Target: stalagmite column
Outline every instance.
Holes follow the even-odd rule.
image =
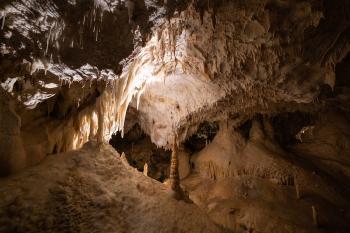
[[[148,164],[146,163],[145,162],[144,167],[143,174],[146,176],[148,176]]]
[[[170,184],[171,189],[174,191],[174,195],[175,199],[181,199],[183,195],[181,194],[183,194],[182,190],[180,186],[179,172],[178,165],[178,156],[177,139],[175,135],[172,151],[171,160],[170,170],[170,174],[169,178]]]

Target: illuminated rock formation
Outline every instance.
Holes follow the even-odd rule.
[[[172,184],[174,190],[183,192],[174,209],[192,216],[194,205],[181,203],[189,197],[200,209],[199,226],[177,227],[174,223],[165,228],[166,222],[174,220],[183,225],[182,216],[164,218],[164,232],[201,232],[208,226],[208,232],[350,232],[347,223],[350,218],[349,162],[350,62],[350,2],[345,0],[237,0],[233,1],[215,0],[143,0],[3,0],[0,4],[0,177],[0,187],[4,187],[4,211],[0,213],[11,227],[18,223],[10,217],[38,210],[41,217],[49,208],[42,209],[38,199],[33,200],[36,209],[12,209],[8,194],[27,187],[22,183],[32,179],[28,169],[34,169],[33,177],[43,177],[49,168],[43,164],[57,155],[68,159],[63,162],[57,159],[57,163],[80,163],[67,157],[81,152],[91,161],[104,163],[100,170],[84,171],[66,187],[79,187],[80,180],[102,172],[98,179],[118,181],[128,175],[139,177],[138,172],[147,174],[138,179],[138,187],[153,199],[153,194],[162,199],[166,192],[151,191],[166,186],[150,179]],[[97,216],[84,215],[78,221],[70,211],[62,226],[56,222],[41,231],[90,231],[78,224],[97,221]],[[138,170],[131,173],[115,171],[99,158],[112,150],[107,142],[122,154],[122,163]],[[120,232],[155,232],[156,227],[150,227],[147,215],[133,220],[146,228],[121,228]],[[120,192],[128,191],[108,187],[101,180],[95,186],[103,186],[106,193],[117,192],[110,200],[118,200]],[[33,227],[5,228],[10,231],[35,231],[39,220],[33,220]],[[146,214],[149,202],[136,197]],[[158,213],[153,206],[148,218],[159,218]],[[111,221],[117,216],[113,215],[108,221],[112,233],[116,231]],[[25,199],[29,193],[19,192],[17,197]],[[88,202],[96,196],[82,196]],[[145,189],[143,182],[154,182]],[[74,220],[71,228],[63,225]],[[52,184],[53,180],[46,179],[43,183]],[[131,200],[126,208],[134,208]],[[87,143],[92,146],[80,150]],[[108,205],[122,205],[111,201]],[[111,158],[110,163],[120,163]],[[21,182],[16,182],[17,172]],[[61,202],[68,194],[64,192]],[[96,231],[105,231],[98,226]]]

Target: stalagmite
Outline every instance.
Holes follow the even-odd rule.
[[[350,10],[345,0],[328,1],[302,0],[231,1],[125,0],[36,0],[2,0],[0,6],[0,176],[19,171],[18,175],[0,180],[0,232],[70,232],[163,232],[219,233],[226,232],[288,232],[293,233],[316,231],[320,223],[324,231],[350,232],[347,223],[350,201],[345,182],[350,179],[349,160],[349,81],[347,77],[349,69],[348,17]],[[319,121],[328,114],[343,115],[345,119],[331,118]],[[207,230],[208,223],[223,228],[216,231]],[[183,204],[189,196],[197,206]],[[201,222],[191,222],[191,215]],[[187,224],[197,228],[192,232]],[[208,216],[204,219],[198,219],[203,214]]]
[[[122,152],[121,157],[120,155],[122,163],[127,167],[131,166],[130,165],[128,161],[124,152]]]
[[[174,198],[178,200],[182,199],[183,197],[183,192],[180,186],[179,170],[178,165],[178,151],[177,138],[178,137],[174,136],[174,140],[171,157],[170,171],[169,180],[170,186],[172,190],[174,193]]]
[[[144,167],[143,174],[146,176],[148,176],[148,164],[146,163],[145,162]]]

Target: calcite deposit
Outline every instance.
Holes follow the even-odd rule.
[[[350,208],[350,80],[350,1],[344,0],[112,0],[1,0],[0,6],[0,232],[269,232],[349,232]],[[136,185],[127,186],[130,180]]]

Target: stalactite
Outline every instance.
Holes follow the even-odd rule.
[[[2,21],[1,30],[5,29],[4,28],[6,17],[6,12],[3,12]]]
[[[133,16],[134,12],[135,4],[134,0],[127,0],[126,2],[126,6],[128,10],[129,23],[130,25],[133,21]]]
[[[139,108],[140,98],[144,91],[146,86],[146,84],[144,84],[138,92],[137,95],[137,111]]]
[[[53,26],[54,25],[51,25],[48,36],[46,45],[46,49],[44,55],[46,55],[48,51],[49,44],[52,30]]]

